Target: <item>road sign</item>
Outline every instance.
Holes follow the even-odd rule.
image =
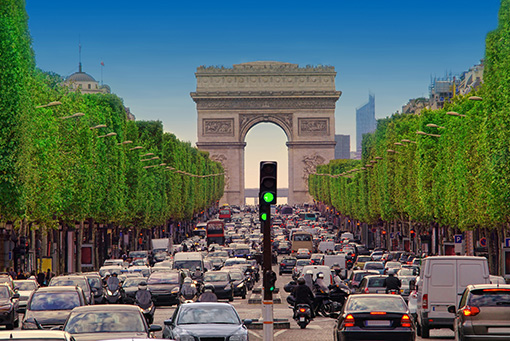
[[[506,248],[510,248],[510,238],[505,238],[505,246]]]
[[[479,242],[481,247],[486,247],[487,245],[487,239],[484,237],[482,237]]]
[[[463,240],[463,235],[459,234],[458,235],[454,235],[454,243],[457,244],[461,244]]]

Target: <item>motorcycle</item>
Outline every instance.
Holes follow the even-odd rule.
[[[108,286],[108,284],[105,288],[105,299],[106,303],[111,304],[113,304],[122,303],[123,297],[120,285],[114,286]]]
[[[149,307],[143,308],[139,305],[146,320],[149,325],[151,325],[152,324],[154,320],[155,306],[153,302],[152,301]]]
[[[311,319],[311,307],[307,304],[297,304],[295,308],[294,309],[294,318],[301,329],[305,329],[308,324],[310,323]]]

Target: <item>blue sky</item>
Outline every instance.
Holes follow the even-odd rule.
[[[336,109],[336,134],[351,134],[351,149],[355,148],[355,109],[367,102],[369,90],[376,95],[376,117],[385,117],[400,109],[409,99],[428,95],[431,76],[443,77],[447,72],[459,73],[478,63],[484,56],[486,34],[497,26],[498,0],[426,0],[419,0],[284,1],[189,1],[157,0],[149,1],[89,0],[85,2],[56,0],[48,1],[26,0],[31,34],[38,68],[67,76],[78,70],[78,41],[81,40],[83,70],[100,82],[101,76],[100,62],[104,61],[103,79],[140,120],[162,120],[165,131],[174,132],[180,140],[197,142],[197,119],[195,106],[189,95],[197,87],[194,73],[199,65],[221,65],[228,67],[239,63],[262,60],[270,60],[294,63],[304,66],[311,64],[333,65],[337,71],[336,88],[343,92]],[[261,159],[279,161],[280,187],[286,187],[287,158],[284,132],[268,123],[253,128],[247,136],[246,161],[248,187],[258,187],[258,174],[251,172]],[[264,139],[269,140],[267,144],[258,142]]]

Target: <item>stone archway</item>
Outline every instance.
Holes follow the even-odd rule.
[[[308,175],[315,170],[316,165],[325,163],[334,158],[335,136],[334,114],[336,103],[342,92],[335,90],[335,69],[330,66],[308,66],[302,69],[296,64],[276,62],[253,62],[235,65],[231,68],[217,67],[199,67],[196,72],[197,88],[191,95],[197,106],[198,120],[198,148],[209,152],[212,159],[222,163],[226,172],[225,193],[221,203],[244,204],[244,161],[245,137],[252,127],[263,122],[269,122],[277,125],[286,133],[288,140],[287,144],[289,155],[289,204],[296,204],[310,201],[307,185]]]

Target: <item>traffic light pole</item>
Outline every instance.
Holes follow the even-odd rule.
[[[271,210],[269,205],[260,205],[261,214],[266,213],[267,215],[267,219],[261,221],[263,230],[263,280],[264,288],[262,304],[263,330],[263,341],[273,341],[273,329],[274,325],[273,314],[273,300],[272,293],[270,286],[272,267],[272,254],[271,231]]]

